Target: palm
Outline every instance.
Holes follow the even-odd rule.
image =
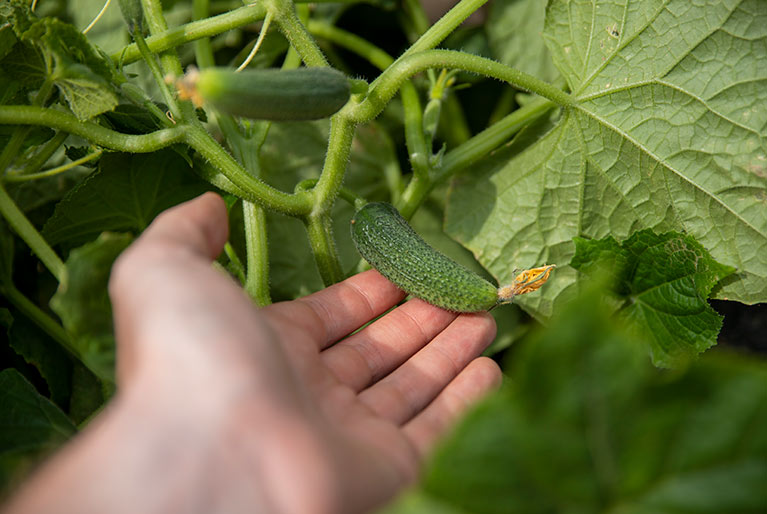
[[[459,315],[433,307],[419,300],[413,300],[392,311],[353,335],[347,335],[378,316],[402,299],[403,294],[375,271],[359,275],[314,295],[295,301],[272,305],[263,311],[275,331],[298,381],[298,387],[304,389],[318,408],[318,413],[343,436],[341,440],[356,452],[372,452],[386,475],[396,475],[400,483],[390,485],[394,488],[415,478],[420,458],[462,409],[498,379],[497,367],[488,359],[474,359],[494,337],[495,329],[492,318],[485,314]]]

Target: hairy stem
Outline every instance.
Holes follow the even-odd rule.
[[[339,260],[332,233],[331,219],[328,213],[317,215],[311,215],[304,220],[309,239],[310,245],[322,279],[324,284],[328,286],[343,280],[344,276]]]
[[[272,303],[269,285],[269,256],[266,223],[266,213],[261,207],[243,200],[243,213],[247,254],[247,269],[244,289],[258,306],[265,306]]]
[[[355,124],[343,117],[336,115],[331,120],[330,132],[327,151],[322,171],[316,186],[312,191],[315,202],[312,214],[318,215],[328,213],[341,186],[350,154],[355,128]]]
[[[164,17],[160,0],[141,0],[144,12],[144,17],[152,35],[167,32],[168,28]],[[170,74],[174,76],[179,76],[183,74],[182,66],[174,48],[170,48],[160,52],[160,61],[165,74]]]
[[[178,127],[158,130],[144,135],[130,135],[117,132],[90,121],[82,122],[73,115],[65,112],[33,106],[0,106],[0,124],[21,124],[46,126],[82,137],[98,145],[109,149],[123,152],[138,153],[152,152],[181,141],[184,137],[184,127]]]
[[[59,131],[48,141],[41,148],[33,157],[29,159],[22,169],[19,171],[18,176],[32,174],[40,170],[43,166],[61,146],[69,134]]]
[[[325,67],[329,65],[324,55],[299,18],[295,10],[293,3],[288,0],[264,0],[268,10],[273,13],[275,20],[283,34],[300,55],[307,66]]]
[[[452,69],[459,69],[502,80],[518,88],[538,94],[561,106],[569,106],[572,102],[571,96],[552,85],[523,72],[489,59],[461,52],[448,50],[427,50],[399,59],[374,81],[365,101],[354,107],[348,115],[359,123],[365,122],[377,116],[406,79],[422,71],[438,67]]]
[[[507,141],[510,137],[532,121],[543,115],[555,106],[552,102],[543,98],[536,98],[522,108],[516,110],[454,149],[446,153],[443,158],[441,167],[437,171],[434,178],[435,183],[443,180],[468,166],[494,149]]]
[[[100,149],[79,159],[72,161],[60,166],[36,173],[20,174],[11,174],[6,177],[4,181],[11,182],[20,182],[36,180],[53,176],[64,172],[98,158],[103,153]]]
[[[63,327],[13,286],[6,286],[2,291],[5,297],[24,315],[32,321],[76,359],[98,377],[99,373],[93,368],[83,359],[79,350],[73,343],[71,339]]]
[[[147,45],[152,52],[159,53],[202,38],[211,37],[255,22],[263,19],[266,13],[266,9],[260,1],[216,16],[191,22],[169,30],[155,33],[146,39]],[[142,58],[136,44],[134,43],[111,55],[113,61],[124,64],[129,64]]]
[[[201,125],[196,124],[188,127],[185,132],[185,141],[217,169],[240,190],[253,193],[245,197],[250,201],[254,201],[265,207],[282,213],[296,216],[307,215],[312,210],[313,204],[310,194],[306,193],[296,195],[283,192],[272,187],[249,174],[224,148],[219,145]]]
[[[65,273],[65,266],[63,262],[14,202],[0,182],[0,213],[6,220],[10,226],[38,257],[41,261],[60,283]]]

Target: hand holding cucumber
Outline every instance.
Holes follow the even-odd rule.
[[[256,309],[238,285],[210,264],[227,240],[226,211],[220,197],[209,194],[161,214],[116,264],[110,286],[118,341],[118,394],[105,411],[23,488],[7,512],[193,512],[294,512],[337,513],[366,511],[382,503],[415,479],[424,455],[465,409],[500,382],[500,371],[492,360],[478,356],[495,336],[495,324],[487,313],[461,314],[436,308],[420,300],[410,300],[358,331],[402,300],[404,294],[376,271],[365,272],[305,298]]]

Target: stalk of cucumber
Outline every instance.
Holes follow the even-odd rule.
[[[351,221],[351,232],[353,241],[358,251],[368,263],[405,292],[443,309],[458,312],[475,312],[489,310],[497,305],[511,302],[515,296],[536,290],[547,280],[553,265],[527,270],[517,276],[512,284],[499,288],[465,267],[439,252],[423,240],[391,204],[378,202],[367,204],[355,213]]]

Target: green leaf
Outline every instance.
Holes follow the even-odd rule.
[[[0,292],[3,286],[12,285],[12,278],[14,251],[14,238],[4,219],[0,219]]]
[[[81,120],[85,120],[114,108],[118,102],[114,87],[111,82],[116,79],[116,72],[109,61],[73,26],[55,18],[44,18],[34,21],[29,17],[18,16],[14,27],[23,43],[17,44],[8,56],[2,62],[5,73],[13,73],[16,79],[31,87],[35,87],[48,80],[56,85],[72,111]]]
[[[714,345],[722,325],[722,317],[708,305],[707,299],[713,288],[720,280],[734,272],[733,268],[717,263],[703,247],[690,236],[672,232],[657,235],[648,229],[636,233],[620,244],[611,236],[598,240],[575,239],[576,252],[571,262],[572,267],[598,280],[611,274],[609,283],[620,304],[620,316],[647,339],[654,365],[664,367],[677,367]]]
[[[62,409],[68,409],[71,390],[72,359],[59,344],[48,336],[36,325],[23,316],[17,316],[8,331],[9,346],[28,363],[36,368],[47,384],[50,395],[50,399]]]
[[[495,57],[501,62],[539,78],[550,82],[560,76],[543,39],[544,17],[547,3],[539,0],[496,0],[490,5],[487,20],[485,25],[490,46]]]
[[[185,161],[173,150],[166,149],[152,154],[128,154],[116,153],[103,155],[99,162],[99,170],[70,191],[56,207],[55,211],[44,227],[43,233],[51,245],[66,241],[70,244],[78,244],[92,239],[104,231],[129,231],[138,233],[147,227],[156,215],[167,208],[195,197],[211,188],[206,183],[196,177]]]
[[[112,319],[112,311],[107,287],[112,265],[117,256],[130,244],[133,238],[128,234],[103,233],[97,240],[73,250],[66,262],[66,273],[50,303],[51,307],[61,319],[64,326],[78,352],[81,359],[101,379],[114,382],[114,369],[115,347]]]
[[[576,272],[565,266],[574,255],[573,237],[601,238],[609,234],[621,239],[645,227],[660,232],[673,230],[693,235],[718,262],[737,268],[738,273],[726,280],[715,296],[750,303],[767,300],[767,217],[764,212],[767,195],[767,127],[761,106],[767,104],[767,68],[762,63],[767,51],[767,3],[759,0],[690,2],[686,0],[652,1],[550,1],[544,33],[555,62],[574,93],[574,106],[564,109],[558,125],[533,146],[518,154],[508,150],[473,168],[474,181],[455,190],[449,201],[446,230],[476,254],[479,260],[501,283],[510,281],[514,270],[547,263],[561,266],[540,293],[519,298],[520,305],[539,317],[550,317],[557,302],[572,295]]]
[[[624,513],[760,513],[767,499],[767,361],[711,351],[685,371],[673,373],[651,367],[640,344],[619,324],[612,323],[605,313],[594,307],[599,297],[588,295],[571,305],[570,309],[537,337],[517,347],[506,387],[474,410],[440,447],[425,471],[421,491],[440,501],[476,514],[493,513],[609,512]]]
[[[32,384],[13,368],[0,371],[0,490],[4,490],[11,480],[17,477],[19,473],[28,470],[30,464],[58,447],[76,432],[76,428],[61,410],[37,392]]]

